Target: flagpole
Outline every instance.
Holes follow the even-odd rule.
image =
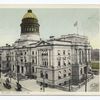
[[[78,34],[78,22],[77,20],[74,24],[74,27],[76,27],[76,34]]]

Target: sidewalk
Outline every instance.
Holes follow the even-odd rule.
[[[92,78],[87,84],[87,92],[98,92],[99,90],[99,75],[95,75],[93,80]],[[85,85],[82,86],[82,87],[77,90],[77,92],[85,92]]]

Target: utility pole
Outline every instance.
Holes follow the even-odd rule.
[[[8,57],[8,63],[7,61],[9,69],[8,74],[9,74],[10,82],[11,84],[11,75],[12,77],[11,68],[11,56],[10,49],[10,45],[6,45],[8,46],[8,54],[7,59]]]
[[[71,86],[70,82],[70,78],[69,81],[69,93],[71,89],[70,88],[70,84]]]
[[[43,92],[45,92],[45,75],[43,73]]]
[[[10,80],[10,84],[11,82],[12,73],[11,70],[11,56],[10,49],[10,45],[9,48],[9,57],[10,63],[9,61],[10,69],[10,76],[9,74]]]
[[[1,58],[0,60],[0,86],[1,84]]]
[[[17,71],[17,81],[19,84],[19,73],[18,70],[19,70],[18,66],[19,68],[18,63],[18,51],[16,51],[15,57],[16,61]]]
[[[85,80],[85,92],[87,92],[87,80],[88,76],[87,78],[88,70],[88,63],[86,63],[86,69]]]

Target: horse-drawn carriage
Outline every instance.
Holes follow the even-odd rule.
[[[7,78],[3,84],[5,88],[10,89],[11,89],[11,85],[9,79]]]
[[[3,84],[5,88],[9,89],[13,88],[11,86],[11,84],[8,78],[6,78],[5,82]],[[21,83],[20,85],[17,81],[16,83],[16,87],[15,90],[18,91],[22,91],[22,88]]]

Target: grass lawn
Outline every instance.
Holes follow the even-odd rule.
[[[91,63],[92,65],[92,69],[99,69],[99,62],[93,62]]]

